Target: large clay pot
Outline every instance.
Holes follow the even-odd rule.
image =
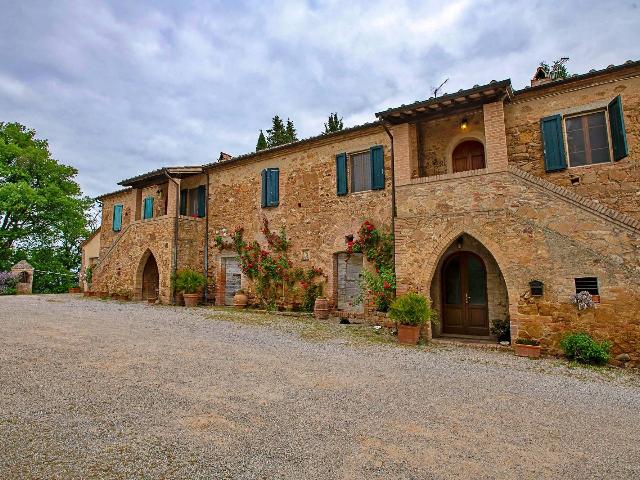
[[[241,292],[234,294],[233,300],[233,304],[235,308],[244,308],[247,306],[248,302],[248,296],[244,293],[239,293]]]
[[[180,306],[184,305],[184,299],[183,294],[182,292],[178,292],[177,294],[176,292],[176,305]]]
[[[314,310],[314,315],[316,319],[324,320],[329,317],[329,303],[327,298],[323,297],[319,297],[315,299]]]
[[[418,341],[420,334],[420,326],[416,326],[399,324],[398,327],[398,335],[397,335],[399,343],[416,345]]]
[[[531,345],[519,344],[514,344],[515,355],[519,356],[531,358],[539,358],[541,355],[541,347],[538,345]]]
[[[183,293],[184,303],[186,307],[194,307],[198,305],[200,298],[200,293]]]

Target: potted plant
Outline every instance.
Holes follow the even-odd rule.
[[[248,297],[244,290],[240,288],[235,294],[233,298],[233,304],[235,308],[237,308],[242,309],[246,307],[248,303]]]
[[[81,291],[80,287],[77,285],[74,286],[69,288],[69,293],[73,294],[80,293]]]
[[[406,294],[398,297],[390,304],[388,316],[398,324],[398,342],[415,345],[418,341],[420,334],[420,327],[427,322],[435,322],[437,318],[437,313],[432,309],[428,300],[426,297],[417,293],[410,292]]]
[[[539,358],[541,355],[541,350],[540,341],[538,340],[526,338],[518,338],[515,342],[514,349],[517,356],[532,358]]]
[[[491,324],[490,333],[496,337],[498,342],[510,342],[510,321],[507,317],[506,319],[494,319]]]
[[[188,269],[180,271],[176,274],[175,283],[176,292],[181,292],[183,295],[185,306],[190,307],[196,306],[198,304],[200,297],[200,292],[206,281],[205,277],[201,273]]]

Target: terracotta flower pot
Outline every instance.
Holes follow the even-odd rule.
[[[244,308],[247,306],[248,302],[248,297],[246,294],[242,293],[236,293],[233,298],[233,304],[235,308]]]
[[[398,327],[398,335],[397,335],[399,343],[416,345],[419,339],[420,335],[420,326],[416,326],[399,324]]]
[[[329,306],[328,299],[323,297],[319,297],[315,299],[314,308],[314,315],[316,319],[324,320],[329,318]]]
[[[515,343],[514,346],[515,354],[518,356],[532,358],[539,358],[541,355],[541,346],[537,345],[529,345],[519,344]]]
[[[200,298],[200,294],[198,293],[183,293],[184,303],[186,307],[194,307],[198,305]]]
[[[79,293],[81,292],[80,287],[72,287],[70,288],[69,289],[69,293],[74,294]]]

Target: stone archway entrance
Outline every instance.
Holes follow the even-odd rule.
[[[156,260],[152,253],[150,254],[145,264],[142,276],[142,299],[146,300],[150,298],[157,298],[159,294],[159,272]]]
[[[509,304],[507,287],[499,265],[489,250],[477,239],[466,233],[461,233],[442,253],[434,272],[430,289],[432,304],[438,310],[439,324],[433,328],[434,336],[446,335],[467,337],[490,338],[490,326],[493,320],[506,320],[509,316]]]
[[[462,251],[450,255],[444,263],[441,276],[442,292],[442,333],[447,334],[485,336],[489,335],[486,268],[482,259],[472,252]]]

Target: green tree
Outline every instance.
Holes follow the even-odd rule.
[[[267,130],[267,144],[269,148],[289,143],[287,135],[286,129],[282,120],[277,114],[272,120],[272,128]]]
[[[551,66],[543,60],[540,65],[545,71],[549,73],[550,77],[554,80],[560,80],[565,79],[571,76],[565,64],[570,59],[567,57],[563,57],[554,61],[553,61]]]
[[[288,142],[286,143],[290,143],[298,140],[297,135],[297,133],[294,125],[292,121],[288,118],[287,120],[286,129],[286,135]]]
[[[337,112],[335,113],[330,113],[328,120],[328,122],[324,124],[325,129],[324,134],[338,131],[343,130],[343,121],[341,117],[339,119]]]
[[[26,259],[38,270],[54,272],[55,280],[46,281],[47,277],[36,272],[34,279],[34,290],[42,292],[51,291],[62,291],[71,282],[75,282],[73,275],[78,271],[80,262],[80,240],[88,234],[86,215],[93,203],[91,199],[84,197],[75,178],[78,172],[75,168],[61,164],[51,157],[47,140],[36,138],[36,132],[18,123],[0,123],[0,270],[4,270],[20,259]]]
[[[260,130],[260,132],[256,147],[256,151],[260,151],[265,149],[268,148],[267,140],[266,139],[262,130]]]

